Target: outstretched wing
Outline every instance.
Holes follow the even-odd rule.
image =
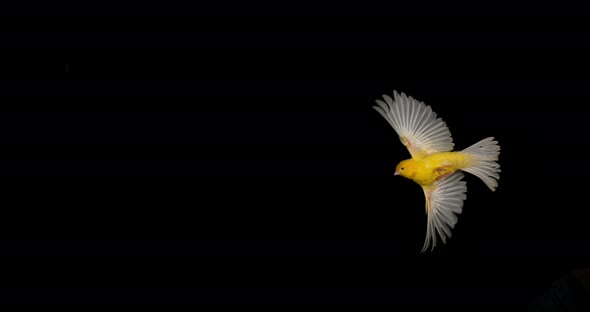
[[[453,150],[454,145],[451,134],[444,121],[435,114],[429,106],[406,95],[402,91],[401,95],[394,91],[394,100],[387,95],[383,95],[385,102],[381,100],[376,100],[377,106],[372,107],[376,110],[389,122],[399,136],[401,141],[407,148],[413,159],[419,159],[433,152],[445,152]]]
[[[434,183],[432,187],[424,189],[426,199],[427,229],[424,246],[421,252],[425,251],[429,248],[433,250],[437,243],[437,234],[441,237],[443,244],[452,236],[452,231],[458,219],[458,214],[461,214],[467,190],[466,182],[461,180],[464,176],[461,171],[457,171],[451,175]]]

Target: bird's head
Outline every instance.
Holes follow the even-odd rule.
[[[415,160],[413,159],[402,160],[396,167],[396,170],[394,174],[395,175],[400,175],[407,178],[411,178],[415,176],[417,169],[417,164]]]

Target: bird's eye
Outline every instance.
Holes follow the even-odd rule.
[[[401,168],[402,172],[405,168],[403,167]]]

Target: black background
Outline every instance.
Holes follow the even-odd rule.
[[[162,9],[149,5],[114,11],[98,7],[73,13],[38,6],[2,20],[2,63],[0,87],[0,123],[2,206],[0,219],[3,298],[24,302],[157,302],[434,303],[527,303],[570,269],[588,266],[587,196],[586,169],[589,48],[584,16],[535,14],[536,10],[476,10],[470,13],[434,8],[402,14],[402,10],[357,11],[353,6],[304,11],[275,8],[275,12],[232,6],[209,12],[194,8]],[[468,197],[451,241],[430,253],[420,254],[425,232],[424,198],[421,189],[411,181],[392,176],[396,163],[409,156],[389,124],[372,108],[375,100],[397,89],[427,103],[447,122],[459,150],[487,136],[495,136],[502,146],[500,187],[493,194],[474,176],[467,176]]]

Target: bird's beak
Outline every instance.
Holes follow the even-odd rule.
[[[396,176],[400,175],[400,172],[396,170],[394,174],[394,176]]]

